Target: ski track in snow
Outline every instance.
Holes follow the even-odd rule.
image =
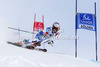
[[[48,53],[50,52],[45,53],[40,51],[32,50],[30,50],[18,47],[5,43],[5,44],[0,45],[0,67],[100,67],[100,64],[98,63],[96,63],[88,61],[81,59],[77,59],[73,57],[66,55],[60,54]]]

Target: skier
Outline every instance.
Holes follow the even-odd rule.
[[[52,39],[52,38],[57,36],[58,34],[59,36],[59,32],[58,32],[60,28],[60,24],[58,22],[54,22],[56,23],[53,23],[52,27],[48,27],[46,28],[46,32],[41,31],[37,34],[36,35],[34,39],[35,40],[26,39],[28,40],[24,39],[23,41],[15,43],[11,42],[7,42],[10,44],[11,44],[22,47],[29,49],[39,50],[40,51],[47,52],[47,49],[35,48],[37,46],[41,46],[41,44],[45,43],[43,44],[47,43],[52,45],[54,43]],[[12,29],[14,29],[13,27]]]
[[[56,23],[53,23],[52,27],[47,27],[45,34],[43,31],[41,31],[34,37],[37,39],[37,43],[35,40],[36,43],[33,42],[35,41],[31,41],[35,44],[33,44],[34,47],[39,46],[41,46],[42,41],[44,43],[48,42],[46,43],[51,44],[53,44],[54,43],[52,39],[51,41],[50,38],[54,37],[60,34],[58,33],[60,32],[58,32],[60,28],[60,24],[58,22],[54,22]]]

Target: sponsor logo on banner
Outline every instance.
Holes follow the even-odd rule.
[[[84,15],[81,15],[80,19],[81,17],[81,23],[84,24],[93,25],[93,22],[92,15],[82,14]]]
[[[94,26],[89,25],[79,24],[79,27],[82,28],[92,30],[94,30]]]
[[[82,13],[78,13],[77,16],[77,29],[85,29],[95,31],[95,19],[94,14]]]

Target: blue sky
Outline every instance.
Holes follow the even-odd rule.
[[[55,21],[60,23],[61,27],[64,31],[64,32],[60,34],[64,37],[65,36],[74,36],[75,34],[75,0],[43,0],[0,0],[0,23],[1,37],[4,37],[4,41],[5,40],[11,39],[11,37],[14,39],[15,34],[13,34],[14,32],[18,33],[16,31],[12,31],[7,29],[8,26],[12,27],[19,28],[30,31],[32,31],[33,27],[34,17],[35,12],[37,16],[36,20],[38,21],[42,21],[42,15],[44,15],[45,27],[46,28],[48,26],[52,26],[52,22],[53,24]],[[85,30],[79,29],[78,32],[78,38],[79,36],[78,45],[78,56],[83,58],[90,59],[95,59],[95,39],[94,34],[96,34],[92,31]],[[100,12],[99,14],[100,8],[99,9],[100,3],[100,1],[98,0],[78,0],[78,12],[93,13],[94,13],[94,2],[98,3],[97,4],[97,19],[98,43],[98,47],[99,61],[100,59],[100,41],[99,43],[100,37],[100,33],[99,28],[100,22],[99,24],[100,18]],[[54,49],[56,48],[58,51],[58,53],[63,53],[74,56],[74,40],[72,39],[68,40],[61,40],[55,44],[56,46],[60,47],[60,49],[55,47],[53,48],[50,48],[46,47],[49,49]],[[26,35],[25,33],[21,33],[22,36]],[[27,35],[29,35],[28,33]]]

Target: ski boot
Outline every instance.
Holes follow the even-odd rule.
[[[41,42],[38,42],[32,45],[34,46],[32,47],[41,46]]]

